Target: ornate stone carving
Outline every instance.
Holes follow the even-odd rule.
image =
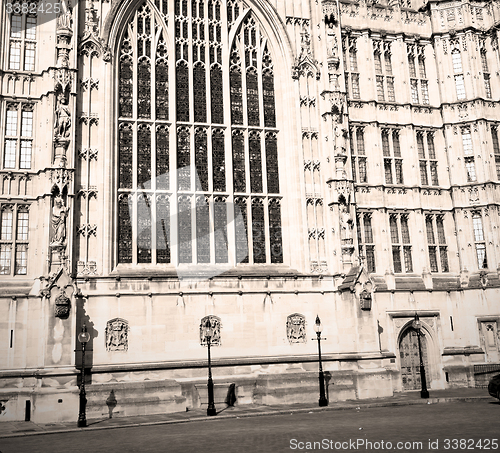
[[[129,326],[128,321],[120,318],[115,318],[108,321],[106,326],[105,335],[106,345],[106,349],[108,352],[117,351],[128,351],[128,340]]]
[[[219,317],[210,315],[202,318],[200,325],[200,341],[201,345],[206,346],[207,344],[205,336],[203,334],[203,330],[206,325],[207,321],[209,321],[213,332],[210,343],[211,346],[221,346],[221,322]]]
[[[62,319],[66,319],[69,317],[71,305],[70,299],[66,295],[63,291],[55,298],[55,304],[54,311],[55,317]]]
[[[287,338],[290,344],[299,343],[304,343],[307,341],[305,328],[306,324],[304,316],[298,313],[293,314],[288,316],[286,324]]]

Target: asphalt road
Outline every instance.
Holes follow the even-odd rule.
[[[290,452],[386,451],[419,452],[499,451],[500,438],[500,403],[488,401],[394,407],[390,407],[240,418],[236,419],[210,419],[206,421],[130,428],[51,434],[0,439],[0,453],[73,452],[111,452],[226,453],[240,452],[244,453],[265,452],[273,453]]]

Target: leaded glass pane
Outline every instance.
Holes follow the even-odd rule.
[[[247,70],[246,76],[247,92],[247,103],[248,125],[251,126],[260,126],[259,109],[259,101],[258,80],[257,71],[252,67]]]
[[[250,173],[251,193],[263,193],[262,180],[262,164],[261,147],[260,134],[256,132],[251,132],[249,136],[249,147],[250,169]]]
[[[197,262],[203,264],[210,263],[210,222],[209,201],[203,195],[196,198],[196,229],[197,251]]]
[[[138,95],[138,117],[141,118],[147,119],[151,117],[151,73],[150,60],[147,58],[141,58],[138,63]]]
[[[206,75],[205,66],[199,63],[194,66],[193,74],[194,106],[194,121],[203,123],[207,121],[206,110],[207,112],[206,103]]]
[[[248,255],[248,245],[247,222],[247,202],[245,198],[241,197],[237,197],[235,200],[235,209],[234,216],[235,220],[236,246],[236,263],[248,263],[249,258]]]
[[[170,205],[168,195],[158,195],[156,198],[156,256],[157,263],[170,263],[171,259],[170,254]]]
[[[410,243],[410,236],[409,231],[408,220],[406,216],[401,216],[401,225],[402,241],[405,245],[406,244]]]
[[[214,130],[212,134],[212,155],[213,177],[213,190],[219,192],[223,192],[226,190],[225,171],[225,155],[224,134],[223,130]]]
[[[178,190],[190,190],[191,185],[190,178],[190,142],[189,129],[182,127],[184,128],[179,128],[177,135],[177,168],[178,186]]]
[[[269,231],[270,243],[271,259],[271,263],[283,263],[282,231],[281,228],[281,209],[279,200],[275,199],[271,199],[269,202]]]
[[[128,123],[121,123],[119,127],[119,188],[132,189],[132,172],[133,150],[133,136],[132,125]]]
[[[118,261],[121,263],[132,263],[132,224],[131,220],[132,200],[132,195],[126,194],[120,194],[118,198],[118,226],[119,224],[118,233]]]
[[[28,244],[16,244],[16,254],[15,271],[15,275],[27,275],[27,254]]]
[[[149,125],[142,124],[138,126],[138,147],[137,180],[138,187],[151,188],[151,131]]]
[[[277,145],[277,141],[276,134],[272,133],[267,133],[265,142],[266,156],[267,185],[267,193],[278,194],[279,192],[279,181],[278,166]]]
[[[224,198],[218,197],[214,200],[214,209],[215,243],[215,263],[228,263],[228,251],[227,228],[227,210]]]
[[[237,125],[243,124],[243,111],[242,88],[241,63],[239,52],[234,46],[231,53],[230,80],[231,113],[231,120],[232,124]]]
[[[187,196],[180,196],[178,200],[178,238],[179,250],[179,263],[192,263],[192,242],[191,233],[192,229],[191,222],[191,198]]]
[[[212,123],[222,124],[224,121],[223,88],[222,71],[219,65],[213,65],[210,71],[210,82],[211,104],[211,119]]]
[[[254,263],[266,263],[265,237],[265,233],[264,212],[263,204],[262,200],[258,199],[254,199],[252,202],[252,231],[253,253],[253,259]]]
[[[130,56],[126,56],[121,59],[120,64],[119,91],[119,117],[132,118],[133,75],[133,64]],[[123,42],[122,49],[126,46],[127,42]]]
[[[138,263],[151,263],[151,240],[152,236],[151,229],[152,224],[151,220],[151,207],[152,199],[150,194],[139,193],[137,197],[137,257]]]
[[[176,97],[177,117],[177,121],[185,122],[189,122],[189,71],[187,63],[184,61],[182,61],[177,64],[176,71]]]
[[[441,267],[442,272],[449,272],[449,268],[447,252],[447,248],[445,247],[440,247],[439,250],[440,251]]]
[[[392,249],[393,260],[394,272],[397,273],[401,273],[402,271],[401,260],[400,247],[398,246],[393,246]]]
[[[167,126],[162,125],[157,127],[156,134],[156,179],[157,189],[162,190],[169,190],[169,131]]]
[[[169,96],[168,83],[168,67],[166,61],[162,60],[157,61],[155,69],[156,73],[155,75],[156,79],[156,118],[160,120],[167,120],[168,118],[169,101],[168,96]],[[157,52],[160,50],[158,48]]]
[[[399,238],[397,220],[396,216],[391,215],[390,218],[390,225],[391,241],[394,245],[395,244],[399,243]]]
[[[431,216],[427,216],[426,219],[426,226],[427,238],[428,244],[435,244],[435,240],[433,226],[432,218]]]
[[[237,192],[246,192],[245,165],[244,138],[241,131],[233,131],[232,138],[233,162],[233,169],[234,191]]]
[[[197,185],[199,182],[199,186],[195,189],[207,192],[209,189],[208,185],[209,181],[208,168],[207,140],[206,130],[198,128],[195,133],[195,161],[197,176]]]

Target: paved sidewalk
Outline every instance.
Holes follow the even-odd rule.
[[[228,418],[235,418],[277,414],[356,409],[360,410],[376,407],[401,406],[420,404],[432,404],[456,401],[482,401],[500,405],[499,401],[489,396],[487,389],[461,388],[462,389],[430,390],[430,399],[421,399],[418,391],[398,393],[391,397],[330,402],[329,406],[320,408],[315,400],[310,403],[266,406],[262,405],[244,405],[225,408],[219,405],[216,417],[206,417],[206,407],[183,412],[164,414],[96,419],[90,419],[86,428],[77,428],[78,407],[75,408],[75,418],[74,422],[54,423],[14,422],[0,422],[0,438],[91,430],[113,429],[149,425],[183,423],[194,421],[210,421]]]

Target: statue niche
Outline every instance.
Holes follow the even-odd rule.
[[[54,196],[52,211],[51,216],[52,233],[52,237],[51,246],[61,246],[65,245],[66,241],[66,221],[68,214],[69,208],[65,206],[64,199],[58,194]]]

